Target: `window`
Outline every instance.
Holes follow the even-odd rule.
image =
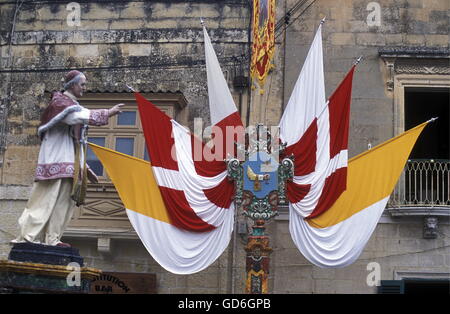
[[[118,116],[117,121],[117,125],[122,126],[135,126],[136,124],[136,120],[137,112],[135,111],[124,111]]]
[[[132,137],[116,137],[115,140],[115,150],[122,153],[132,156],[134,155],[134,138]]]
[[[126,103],[123,112],[109,119],[109,123],[105,126],[97,127],[89,126],[88,141],[92,143],[112,149],[122,153],[142,159],[144,160],[145,142],[138,112],[137,105],[132,103]],[[100,183],[110,182],[104,169],[100,162],[90,148],[88,148],[87,155],[87,163],[99,178]],[[89,109],[97,109],[98,105],[92,105]],[[111,107],[116,103],[111,103],[110,105],[102,108],[107,108]]]
[[[109,232],[115,236],[119,233],[121,238],[136,238],[132,229],[121,201],[103,166],[94,153],[88,147],[87,156],[87,162],[92,170],[96,173],[100,183],[94,184],[89,183],[86,198],[85,205],[75,209],[73,218],[65,234],[67,236],[85,236],[90,233],[95,237],[101,233],[103,237]],[[103,126],[89,126],[88,141],[95,144],[108,148],[142,159],[149,160],[137,106],[133,93],[88,93],[80,99],[80,104],[89,109],[108,109],[119,103],[125,103],[122,113],[110,118],[108,124]],[[176,119],[179,123],[187,125],[187,119],[186,101],[182,93],[151,93],[143,95],[168,115]]]
[[[401,59],[391,55],[385,58],[391,81],[388,81],[388,91],[393,91],[394,103],[394,130],[393,135],[397,135],[408,129],[437,116],[440,118],[426,127],[417,142],[388,204],[388,208],[407,208],[409,213],[416,211],[419,216],[423,209],[438,207],[449,208],[450,204],[450,151],[449,128],[450,112],[449,108],[450,80],[448,73],[448,61],[437,58],[426,59],[410,58]]]
[[[87,157],[86,159],[88,164],[97,176],[103,176],[103,167],[101,163],[93,152],[90,148],[88,148],[87,153]],[[94,144],[101,146],[105,146],[105,143],[106,137],[88,137],[88,141]]]
[[[146,148],[145,141],[139,116],[138,109],[132,94],[88,94],[81,99],[80,103],[90,109],[102,109],[109,108],[118,103],[125,103],[122,113],[110,118],[108,125],[99,127],[89,126],[88,141],[92,143],[112,149],[125,154],[149,161],[148,153]],[[154,102],[163,111],[167,114],[172,117],[184,108],[185,104],[184,98],[179,94],[175,97],[168,97],[168,99],[162,99],[160,93],[157,101],[151,99],[156,97],[152,94],[143,95]],[[100,183],[110,182],[104,169],[100,162],[90,148],[88,148],[87,157],[87,162],[91,168],[99,178]],[[172,98],[172,105],[167,104]],[[179,121],[181,124],[186,123],[186,121]],[[181,105],[176,103],[181,100]]]

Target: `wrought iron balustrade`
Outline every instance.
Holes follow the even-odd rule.
[[[408,161],[398,182],[391,196],[387,206],[388,208],[411,207],[446,207],[450,209],[450,160],[434,159],[413,159]]]

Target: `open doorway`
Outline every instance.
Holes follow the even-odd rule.
[[[438,119],[426,127],[418,139],[413,149],[409,160],[405,169],[405,191],[406,203],[413,206],[446,206],[450,205],[450,88],[405,88],[405,130],[409,129],[437,116]]]

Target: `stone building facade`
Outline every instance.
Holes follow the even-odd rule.
[[[220,62],[244,122],[250,124],[277,125],[294,85],[320,20],[327,17],[323,30],[324,60],[327,97],[332,93],[358,56],[364,56],[354,76],[349,146],[351,157],[398,134],[409,127],[414,118],[424,121],[431,118],[421,113],[414,99],[430,97],[438,102],[448,99],[450,85],[449,48],[449,2],[444,0],[379,0],[311,1],[277,0],[277,34],[274,67],[266,83],[265,93],[261,95],[237,78],[248,77],[249,31],[251,20],[250,0],[198,1],[78,1],[75,5],[69,1],[14,1],[0,0],[0,258],[8,258],[9,242],[17,233],[17,221],[29,196],[40,142],[36,134],[40,114],[47,104],[50,91],[61,89],[61,79],[68,68],[78,68],[87,74],[89,91],[81,103],[92,108],[109,106],[124,101],[129,111],[136,110],[126,84],[142,92],[175,119],[192,128],[194,118],[203,117],[207,126],[209,113],[200,18],[204,19]],[[442,175],[440,202],[404,202],[392,200],[360,258],[353,265],[340,269],[321,269],[308,262],[296,248],[290,237],[286,212],[282,210],[267,226],[272,248],[269,284],[269,293],[375,293],[378,289],[369,282],[378,268],[381,280],[398,280],[413,278],[435,280],[450,279],[449,175],[449,142],[445,135],[426,147],[439,146],[435,155],[418,155],[420,159],[441,159]],[[239,215],[235,234],[228,248],[214,264],[200,273],[186,276],[174,275],[161,268],[146,251],[130,225],[112,184],[103,176],[99,185],[90,185],[88,203],[77,211],[64,239],[79,248],[88,265],[111,273],[118,272],[155,274],[157,293],[243,293],[245,281],[245,242],[249,222]],[[128,128],[120,128],[115,121],[107,130],[91,130],[91,135],[113,148],[118,136],[133,138],[133,154],[144,158],[143,140],[138,123]],[[424,222],[431,218],[437,218],[437,230],[431,225],[433,238],[424,238]],[[448,132],[449,108],[444,106],[437,108],[444,113],[439,132]],[[404,197],[399,187],[398,197]]]

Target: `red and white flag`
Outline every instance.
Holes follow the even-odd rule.
[[[329,209],[346,188],[347,171],[349,118],[353,72],[355,67],[353,66],[343,81],[327,102],[325,96],[321,27],[320,24],[294,89],[280,122],[280,136],[282,141],[287,143],[285,155],[294,155],[294,176],[293,181],[287,183],[287,194],[290,205],[290,224],[296,224],[300,220],[314,218]],[[298,239],[292,234],[294,242],[298,243],[305,239]]]
[[[140,238],[150,253],[165,269],[178,274],[188,274],[198,272],[212,264],[222,253],[228,245],[234,225],[234,207],[232,201],[234,190],[234,183],[227,178],[225,159],[227,153],[234,153],[222,148],[226,145],[228,133],[234,139],[234,133],[226,132],[226,128],[244,128],[207,33],[204,28],[209,101],[212,125],[221,130],[215,133],[213,150],[184,127],[166,115],[139,93],[135,93],[150,159],[151,168],[162,198],[165,213],[159,215],[165,219],[155,219],[156,215],[143,215],[136,211],[128,210],[128,216]],[[212,161],[205,157],[205,153],[213,154],[216,158]]]

